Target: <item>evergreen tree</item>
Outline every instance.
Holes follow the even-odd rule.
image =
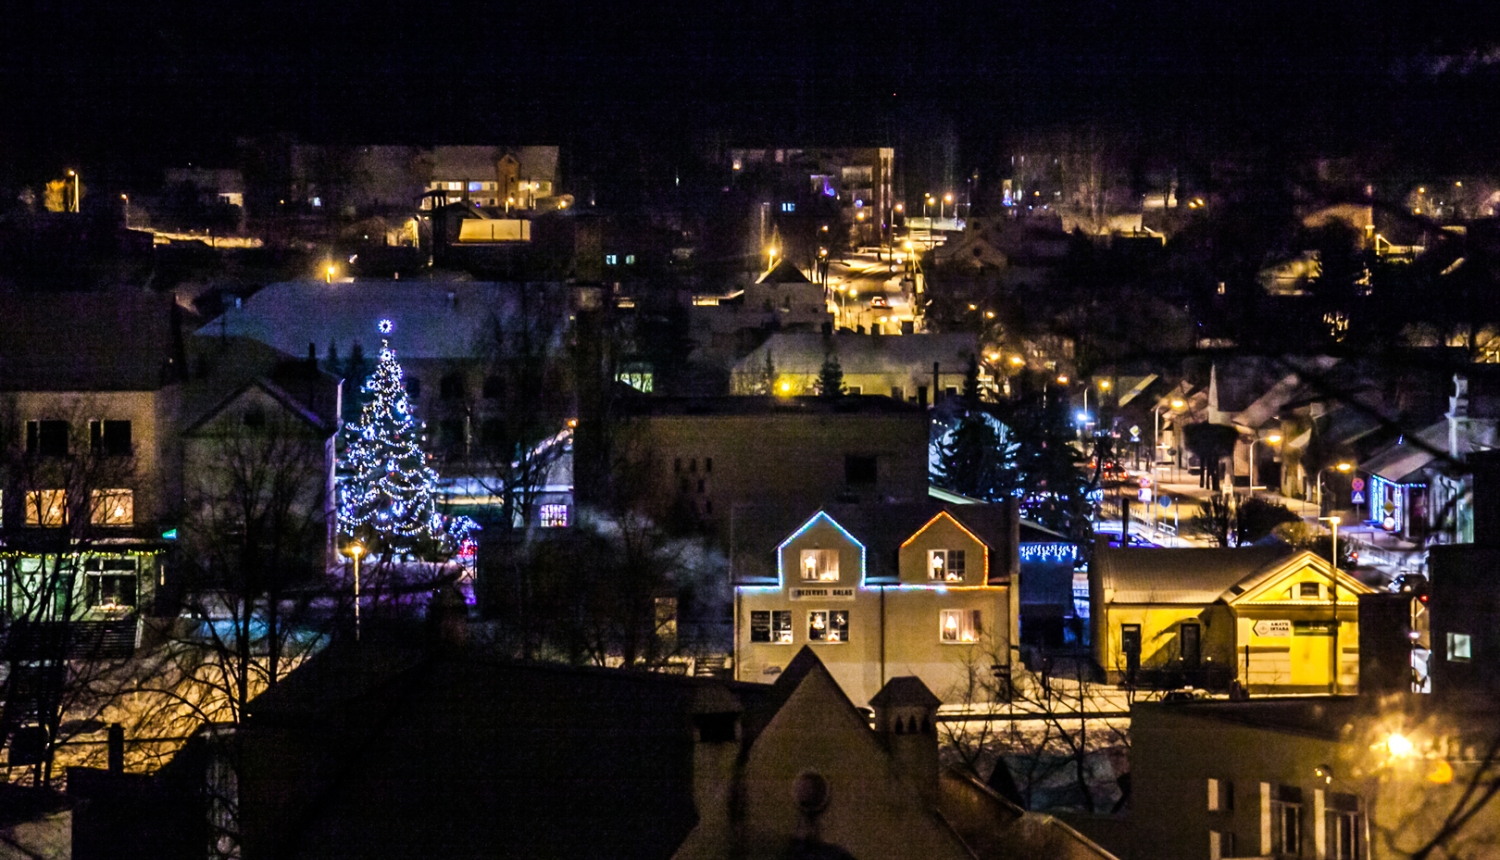
[[[979,368],[976,356],[971,356],[966,370],[963,391],[963,402],[966,410],[973,411],[979,407],[981,399],[981,392],[979,378]]]
[[[843,396],[844,392],[843,377],[841,366],[836,356],[830,354],[826,358],[820,370],[817,384],[819,397],[826,399],[836,399]]]
[[[443,520],[436,508],[435,488],[438,476],[428,465],[420,443],[421,426],[412,413],[401,368],[389,344],[384,340],[375,371],[361,389],[367,400],[358,418],[346,425],[342,433],[343,455],[339,464],[343,474],[338,515],[340,532],[364,540],[372,553],[405,552],[430,548],[443,537]]]
[[[940,487],[974,499],[997,501],[1012,495],[1018,482],[1015,466],[1016,451],[1008,429],[983,411],[969,410],[959,421],[957,425],[938,446],[938,457],[934,471],[934,482]]]
[[[333,340],[330,340],[328,347],[324,364],[325,371],[336,376],[341,375],[342,369],[336,344]]]

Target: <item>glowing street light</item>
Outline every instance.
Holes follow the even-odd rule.
[[[352,558],[353,564],[353,585],[355,630],[356,642],[360,637],[360,560],[366,549],[362,543],[357,540],[350,543],[345,549],[345,554]]]
[[[331,284],[333,278],[336,272],[336,266],[330,261],[325,267],[324,273],[325,275],[325,283]]]
[[[1414,753],[1415,747],[1412,741],[1400,733],[1392,733],[1386,740],[1384,745],[1391,758],[1407,758]]]

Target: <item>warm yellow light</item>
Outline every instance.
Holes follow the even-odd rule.
[[[977,310],[977,305],[972,303],[968,305],[968,310],[973,311]]]
[[[365,548],[360,542],[354,541],[347,546],[345,552],[351,557],[357,559],[364,554]]]
[[[1457,187],[1461,188],[1463,184],[1462,183],[1461,181],[1456,181],[1455,183],[1455,187]]]
[[[1427,192],[1426,191],[1425,187],[1419,187],[1418,192],[1420,194],[1424,194]]]
[[[1431,771],[1427,776],[1427,781],[1437,784],[1447,784],[1452,782],[1454,777],[1454,772],[1452,766],[1445,760],[1440,759],[1435,762]]]
[[[1404,758],[1410,756],[1414,751],[1414,745],[1411,740],[1398,733],[1393,733],[1387,739],[1385,745],[1390,755],[1395,758]]]
[[[1111,388],[1111,384],[1110,380],[1106,379],[1099,382],[1099,387],[1103,390],[1107,391]]]
[[[909,241],[905,241],[903,245],[904,250],[909,251],[913,250],[913,243]]]
[[[945,628],[952,630],[956,630],[957,626],[957,621],[955,617],[951,615],[948,615],[945,621]],[[934,565],[934,569],[938,569],[941,568],[941,563],[935,561]]]
[[[991,352],[987,354],[988,361],[997,361],[1000,357],[998,353]]]
[[[1339,462],[1335,468],[1341,472],[1347,472],[1353,469],[1353,465],[1348,462]]]
[[[953,200],[953,197],[951,193],[949,193],[944,195],[944,201],[950,204]]]
[[[1173,398],[1170,402],[1171,409],[1182,409],[1185,405],[1185,401],[1180,398]]]
[[[1272,433],[1266,437],[1265,441],[1271,444],[1279,444],[1282,440],[1281,434],[1277,433]]]
[[[992,311],[986,311],[985,315],[987,319],[992,319],[995,317],[995,313]]]
[[[1057,384],[1067,384],[1069,381],[1069,377],[1065,374],[1061,374],[1056,377]]]
[[[578,419],[574,418],[569,418],[566,425],[570,428],[576,428],[578,425]]]
[[[1014,366],[1019,366],[1023,364],[1025,359],[1018,355],[1014,355],[1009,358],[1010,363]]]
[[[788,382],[781,382],[780,385],[780,391],[783,393],[789,393],[791,390],[791,384]]]
[[[904,203],[896,203],[895,206],[895,211],[900,212],[904,212]]]
[[[849,294],[851,298],[857,298],[858,294],[858,289],[850,287]]]
[[[71,177],[76,175],[75,171],[71,169],[67,171],[67,175]]]

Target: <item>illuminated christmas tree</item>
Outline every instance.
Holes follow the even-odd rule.
[[[338,513],[340,533],[365,540],[370,552],[419,552],[432,549],[445,542],[444,520],[436,507],[437,474],[428,466],[421,446],[422,424],[415,418],[404,384],[403,371],[387,341],[383,340],[375,371],[362,387],[366,402],[358,418],[346,424],[342,432],[341,493]],[[392,327],[389,321],[381,321],[380,333],[388,335]]]

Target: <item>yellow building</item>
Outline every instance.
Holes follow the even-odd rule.
[[[1111,681],[1177,682],[1220,689],[1236,681],[1253,692],[1354,691],[1358,682],[1358,596],[1373,591],[1312,553],[1273,547],[1230,549],[1097,549],[1089,576],[1093,658]]]
[[[1013,505],[949,507],[934,503],[829,506],[790,526],[779,512],[750,508],[734,511],[734,550],[736,678],[744,681],[773,682],[802,645],[811,645],[851,700],[863,705],[894,676],[915,675],[946,701],[961,699],[971,668],[988,674],[996,663],[1009,667],[1017,623],[1018,602],[1016,590],[1018,520]]]

